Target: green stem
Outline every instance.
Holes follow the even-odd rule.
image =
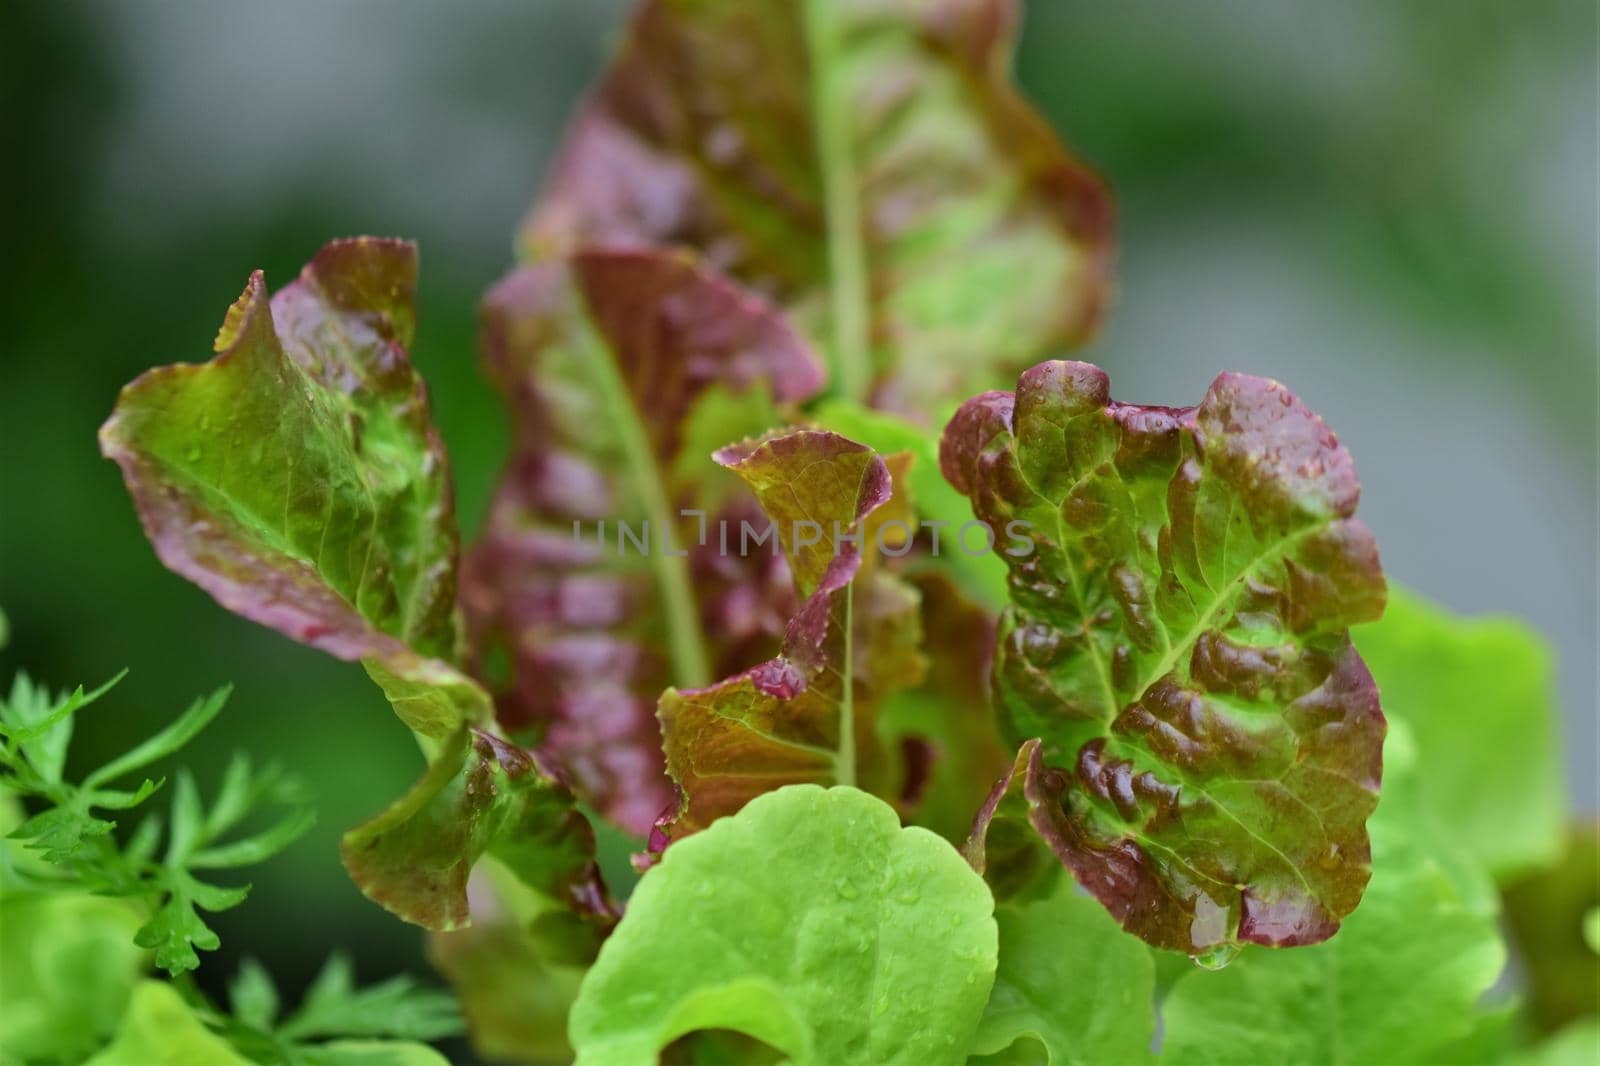
[[[609,346],[586,315],[581,315],[580,328],[589,357],[583,360],[602,398],[602,404],[620,438],[630,477],[646,512],[648,526],[656,540],[649,554],[662,604],[673,683],[679,688],[697,688],[711,684],[710,668],[700,637],[700,623],[686,556],[666,554],[668,533],[677,528],[654,454]]]
[[[856,768],[853,703],[853,588],[847,587],[844,591],[844,638],[845,652],[842,673],[842,692],[840,704],[839,739],[836,776],[839,785],[854,786],[856,782]]]
[[[863,400],[870,385],[871,360],[866,266],[857,177],[851,142],[849,107],[838,72],[837,29],[834,17],[834,0],[807,0],[804,7],[804,26],[811,69],[810,83],[815,137],[822,173],[830,286],[831,343],[828,352],[831,392],[849,400]]]

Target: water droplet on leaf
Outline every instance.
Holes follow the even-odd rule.
[[[1192,956],[1192,961],[1199,967],[1206,970],[1215,971],[1223,969],[1237,956],[1239,949],[1236,945],[1221,944]]]

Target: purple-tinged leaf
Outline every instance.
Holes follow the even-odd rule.
[[[464,567],[463,600],[480,657],[501,646],[512,663],[512,678],[496,699],[502,724],[521,735],[526,731],[583,796],[618,824],[643,835],[672,800],[653,709],[659,693],[670,685],[697,686],[773,650],[794,602],[787,569],[774,549],[739,552],[740,520],[764,526],[747,492],[708,461],[711,450],[729,439],[764,431],[782,420],[778,405],[805,399],[821,384],[821,370],[806,344],[771,306],[679,252],[589,250],[567,260],[517,270],[489,294],[484,311],[485,361],[512,408],[516,445],[483,537]]]
[[[459,640],[455,609],[457,537],[448,467],[442,444],[430,420],[425,388],[406,355],[415,326],[416,250],[409,242],[360,238],[327,244],[293,283],[270,300],[258,270],[225,318],[211,362],[151,369],[122,391],[116,409],[99,434],[103,452],[120,465],[147,534],[164,564],[201,587],[234,612],[342,659],[363,661],[412,729],[441,738],[487,711],[483,692],[451,665]]]
[[[653,843],[657,849],[736,811],[756,796],[790,783],[850,784],[890,797],[898,795],[903,775],[879,747],[875,707],[886,694],[919,683],[924,673],[916,592],[871,565],[880,531],[888,543],[892,532],[874,521],[893,495],[890,467],[870,449],[827,431],[796,430],[722,449],[716,458],[748,484],[773,523],[802,602],[786,629],[781,655],[704,689],[670,689],[662,695],[658,710],[669,771],[680,789],[681,805],[663,822]]]
[[[1366,820],[1377,800],[1385,725],[1373,680],[1349,640],[1348,626],[1380,615],[1386,591],[1374,541],[1354,515],[1359,490],[1350,456],[1318,417],[1275,381],[1223,373],[1195,408],[1142,407],[1112,401],[1105,373],[1085,363],[1048,362],[1024,373],[1014,394],[988,393],[968,401],[944,430],[941,467],[1005,546],[1008,523],[1027,532],[1032,550],[1007,556],[1011,603],[1001,620],[994,673],[1004,727],[1013,742],[1031,739],[980,815],[969,849],[979,864],[997,824],[1030,824],[1076,877],[1127,929],[1158,946],[1201,955],[1245,942],[1285,946],[1323,941],[1358,903],[1370,872]],[[1003,868],[997,891],[1014,890],[1027,863],[1008,831]]]
[[[1112,228],[1109,195],[1018,94],[1008,69],[1019,14],[1014,0],[839,0],[805,4],[782,0],[649,0],[639,8],[612,70],[577,118],[545,193],[524,227],[523,245],[532,255],[562,254],[586,243],[690,247],[787,308],[828,354],[834,393],[930,418],[945,399],[987,386],[1093,331],[1106,300]]]
[[[456,666],[461,638],[455,602],[458,546],[448,463],[429,415],[425,387],[407,357],[415,326],[416,251],[408,242],[362,238],[325,245],[297,280],[270,299],[259,271],[225,317],[212,362],[153,369],[126,388],[101,433],[102,450],[119,463],[148,535],[165,565],[209,591],[224,607],[342,659],[360,660],[410,728],[443,744],[441,755],[413,791],[344,840],[348,866],[364,893],[412,922],[449,927],[466,921],[465,874],[484,850],[500,854],[531,887],[568,906],[579,924],[610,921],[603,888],[592,866],[592,836],[564,788],[521,758],[513,765],[465,738],[493,720],[490,696]]]
[[[533,756],[487,733],[464,728],[439,752],[421,781],[404,797],[382,813],[345,834],[340,847],[349,874],[369,897],[401,918],[434,930],[454,930],[468,923],[467,880],[474,865],[484,853],[491,854],[527,884],[536,885],[567,908],[559,911],[561,948],[566,954],[590,958],[617,917],[593,857],[595,844],[591,826],[573,808],[570,796],[537,766]]]

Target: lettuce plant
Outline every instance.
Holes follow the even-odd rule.
[[[1108,302],[1112,214],[1107,190],[1022,100],[1007,70],[1019,12],[1010,0],[642,0],[606,77],[582,107],[518,242],[520,261],[483,301],[483,360],[512,420],[512,446],[481,533],[462,549],[446,452],[412,361],[418,257],[408,242],[364,237],[330,242],[276,295],[258,271],[226,314],[210,362],[153,369],[125,389],[101,432],[160,560],[237,613],[367,670],[428,760],[418,784],[343,837],[342,862],[371,901],[427,930],[481,1055],[512,1061],[892,1063],[1491,1062],[1520,1053],[1527,1034],[1504,968],[1497,880],[1554,862],[1562,831],[1545,650],[1516,622],[1465,622],[1386,584],[1350,453],[1308,404],[1276,381],[1223,372],[1192,408],[1115,401],[1105,370],[1058,356],[1091,335]],[[357,1061],[362,1047],[303,1046],[310,1037],[427,1039],[446,1028],[363,1021],[404,1011],[377,989],[363,1000],[336,969],[286,1021],[265,975],[245,970],[229,1017],[157,983],[139,986],[103,1061]],[[182,785],[174,858],[132,862],[118,892],[155,908],[135,940],[177,973],[208,943],[191,905],[237,902],[186,871],[263,857],[300,823],[229,845]],[[81,842],[113,840],[92,811],[144,799],[100,788],[143,761],[138,751],[69,792],[44,731],[72,714],[27,702],[5,728],[9,785],[52,804],[17,831],[70,870]],[[608,885],[596,856],[596,820],[632,839],[638,875]]]

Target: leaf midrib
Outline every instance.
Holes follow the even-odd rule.
[[[1264,563],[1285,554],[1298,542],[1316,532],[1321,526],[1313,525],[1295,530],[1277,539],[1263,549],[1233,577],[1226,579],[1207,608],[1200,614],[1194,626],[1177,641],[1169,641],[1168,651],[1154,670],[1138,679],[1135,700],[1141,700],[1152,685],[1172,670],[1203,633],[1212,627],[1220,611],[1235,600],[1239,587]],[[1120,712],[1113,686],[1089,617],[1076,564],[1069,546],[1062,506],[1074,491],[1098,470],[1099,465],[1079,477],[1059,501],[1041,492],[1027,476],[1020,461],[1017,467],[1029,489],[1048,504],[1053,517],[1068,583],[1078,607],[1082,629],[1102,682],[1108,702],[1107,730]],[[1278,857],[1312,898],[1319,898],[1303,873],[1281,849],[1257,833],[1207,789],[1180,772],[1183,780],[1213,804],[1215,808],[1243,831]],[[1147,846],[1154,843],[1140,830],[1130,826]]]
[[[600,396],[602,409],[617,433],[629,468],[624,475],[631,481],[644,506],[647,522],[664,536],[675,525],[659,465],[644,428],[643,421],[630,396],[610,345],[591,319],[583,292],[574,284],[579,312],[575,317],[585,358],[580,358]],[[650,553],[651,565],[660,597],[674,688],[703,688],[711,683],[709,661],[701,638],[698,608],[689,575],[687,555],[675,555],[659,549]]]

